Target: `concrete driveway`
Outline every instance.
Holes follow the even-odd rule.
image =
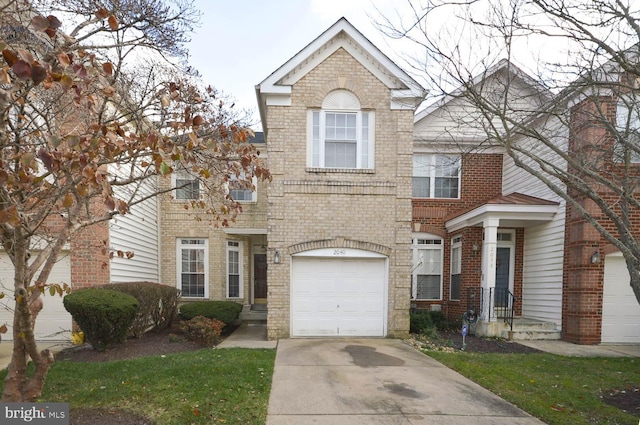
[[[315,424],[319,425],[420,424],[450,425],[457,424],[494,425],[539,425],[543,423],[464,377],[398,340],[385,339],[289,339],[279,341],[268,410],[267,425],[296,425]]]

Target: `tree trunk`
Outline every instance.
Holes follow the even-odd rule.
[[[54,360],[49,350],[38,351],[35,339],[34,328],[35,320],[43,305],[40,296],[33,300],[28,291],[29,284],[31,277],[27,271],[27,264],[29,239],[21,239],[17,237],[10,253],[15,269],[14,285],[15,305],[13,325],[13,348],[12,357],[4,383],[3,391],[0,401],[5,402],[25,402],[37,400],[41,395],[45,380],[50,367]],[[27,369],[29,356],[35,364],[35,370],[32,376],[28,376]]]

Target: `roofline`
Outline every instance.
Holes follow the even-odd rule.
[[[263,109],[267,105],[265,97],[269,96],[281,104],[285,104],[291,93],[291,86],[279,85],[279,81],[296,68],[335,37],[343,32],[361,46],[365,52],[381,64],[385,69],[389,71],[391,76],[402,82],[407,88],[389,87],[392,91],[392,104],[401,107],[405,99],[424,99],[427,92],[419,83],[397,65],[346,19],[342,17],[320,35],[304,47],[255,87],[259,110],[264,129],[266,132],[266,113]],[[411,108],[417,107],[415,101]]]
[[[445,226],[448,232],[454,232],[467,227],[477,226],[485,220],[489,218],[541,221],[550,221],[560,209],[558,204],[539,205],[521,204],[485,204],[454,218],[446,221]]]

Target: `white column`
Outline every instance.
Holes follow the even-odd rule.
[[[484,235],[482,254],[482,276],[481,283],[483,290],[483,306],[480,318],[484,321],[489,321],[489,313],[494,307],[493,291],[495,290],[496,280],[496,263],[497,241],[497,231],[499,224],[499,219],[492,218],[483,221]],[[490,292],[492,296],[489,296]]]

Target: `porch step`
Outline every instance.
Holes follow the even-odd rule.
[[[514,319],[513,330],[507,330],[503,331],[503,337],[512,340],[557,340],[561,339],[561,330],[557,328],[556,324],[552,322],[548,322],[534,319],[520,318]]]
[[[240,312],[239,320],[244,323],[267,323],[267,310],[266,305],[261,305],[261,307],[257,309],[253,309],[251,305],[245,305],[241,313]]]

